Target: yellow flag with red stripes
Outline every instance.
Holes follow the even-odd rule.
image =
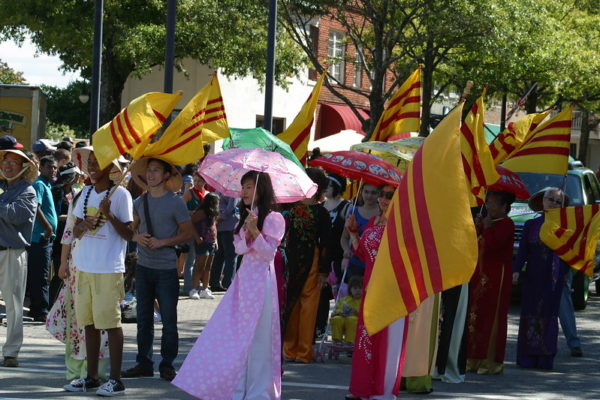
[[[367,288],[364,306],[364,319],[369,334],[373,335],[393,322],[415,310],[424,300],[433,294],[469,281],[476,265],[478,254],[477,238],[468,201],[468,184],[465,177],[461,156],[460,139],[461,112],[463,107],[462,102],[445,117],[417,151],[392,199],[387,214],[388,218]]]
[[[370,141],[387,141],[392,137],[403,132],[418,132],[420,127],[421,79],[421,68],[420,65],[394,93],[390,99],[375,128],[371,136]]]
[[[594,259],[597,245],[600,235],[600,204],[589,205],[568,207],[548,210],[545,213],[545,219],[540,231],[540,239],[549,247],[563,260],[573,268],[592,277],[595,263]]]
[[[310,137],[310,132],[313,124],[315,111],[321,90],[326,74],[325,70],[317,82],[311,93],[298,114],[288,128],[277,136],[291,147],[300,163],[304,165],[308,154],[308,144]]]
[[[509,158],[503,162],[503,166],[515,172],[527,172],[566,175],[568,168],[568,159],[570,147],[570,143],[572,116],[572,106],[569,106],[542,125],[537,128],[520,148],[511,154]]]
[[[109,122],[100,128],[93,134],[92,141],[94,149],[100,168],[105,169],[113,160],[126,153],[130,154],[135,158],[139,158],[141,154],[155,134],[162,125],[177,103],[181,99],[182,93],[175,94],[159,93],[147,93],[135,99]]]
[[[182,165],[194,162],[201,158],[204,154],[203,145],[230,136],[223,100],[217,75],[215,73],[210,82],[199,91],[183,109],[159,139],[155,142],[150,144],[143,155],[157,157],[176,165]]]
[[[500,177],[495,167],[490,151],[489,147],[486,142],[484,132],[485,126],[484,115],[485,109],[483,100],[486,94],[486,88],[481,95],[473,105],[464,122],[461,127],[461,151],[464,170],[467,181],[470,187],[469,196],[469,201],[472,207],[478,206],[483,204],[485,199],[485,188],[495,183]]]
[[[552,110],[548,110],[541,113],[535,113],[527,115],[515,122],[511,122],[508,126],[489,146],[495,164],[499,164],[520,148],[520,147],[529,137],[544,119],[549,115]]]

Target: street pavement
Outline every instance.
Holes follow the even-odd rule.
[[[434,381],[434,392],[428,395],[400,394],[399,399],[445,399],[449,398],[510,400],[519,399],[600,399],[600,374],[599,370],[600,348],[600,297],[591,297],[587,310],[577,312],[578,329],[583,343],[584,358],[572,358],[561,333],[559,340],[559,350],[553,371],[525,370],[515,366],[516,341],[518,326],[518,307],[513,307],[510,312],[505,374],[497,376],[480,376],[468,373],[466,382],[462,384],[446,384]],[[64,392],[62,386],[67,383],[64,377],[64,346],[50,336],[42,323],[25,322],[24,333],[25,337],[19,360],[21,366],[17,368],[0,367],[0,399],[80,399],[97,398],[94,393],[76,394]],[[327,360],[310,364],[286,363],[283,379],[283,399],[321,400],[344,399],[350,376],[351,359],[344,355],[338,360]],[[223,295],[218,295],[215,300],[193,300],[181,296],[178,309],[180,342],[179,355],[176,361],[176,367],[180,365],[206,323],[216,308]],[[157,371],[154,377],[123,380],[127,388],[126,399],[188,399],[193,398],[158,377]],[[123,368],[134,366],[136,351],[136,324],[124,324],[125,342]],[[155,340],[155,360],[158,365],[160,350],[160,325],[158,325]],[[5,326],[0,326],[0,343],[4,342],[6,330]],[[4,312],[4,305],[0,300],[0,313]]]

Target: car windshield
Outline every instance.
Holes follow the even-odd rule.
[[[517,173],[526,186],[531,195],[547,187],[562,187],[564,177],[563,175],[531,173],[519,172],[521,173]],[[570,199],[570,205],[582,205],[584,202],[581,185],[581,181],[577,175],[568,174],[567,177],[566,190],[565,190]]]

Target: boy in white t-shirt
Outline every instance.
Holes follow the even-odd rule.
[[[74,158],[80,162],[80,166],[89,176],[93,184],[84,188],[73,214],[78,218],[73,230],[74,236],[81,239],[72,257],[77,269],[77,292],[75,300],[76,316],[79,325],[85,327],[88,377],[75,380],[63,388],[68,391],[81,392],[97,388],[96,394],[103,396],[112,396],[125,393],[125,389],[120,377],[123,346],[123,334],[121,323],[120,302],[124,297],[123,274],[125,270],[124,262],[127,242],[131,235],[130,225],[133,220],[132,200],[128,191],[122,187],[117,187],[109,200],[108,196],[114,184],[111,178],[118,179],[120,169],[117,162],[101,171],[91,147],[75,149]],[[108,381],[101,385],[98,376],[98,364],[101,328],[108,332],[110,360],[110,376]]]

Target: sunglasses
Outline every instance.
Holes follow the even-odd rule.
[[[379,197],[382,198],[387,198],[385,199],[391,200],[393,198],[394,192],[386,191],[382,191],[379,193]]]

